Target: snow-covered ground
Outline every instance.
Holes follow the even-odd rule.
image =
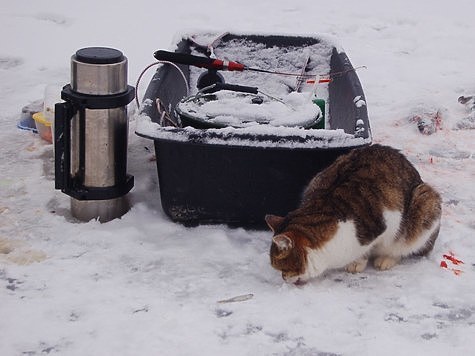
[[[361,1],[279,0],[226,2],[217,0],[172,2],[160,0],[116,1],[1,1],[0,104],[0,355],[439,355],[471,355],[475,347],[475,130],[454,130],[457,121],[469,115],[457,100],[460,95],[475,94],[474,62],[475,54],[475,25],[472,1]],[[169,48],[176,33],[190,28],[298,34],[328,34],[338,38],[355,66],[368,66],[358,73],[364,87],[375,141],[401,148],[418,168],[424,178],[443,194],[443,222],[440,237],[431,256],[421,260],[407,260],[387,273],[370,269],[354,276],[337,270],[301,288],[285,284],[267,260],[271,233],[215,226],[187,228],[169,221],[161,211],[152,143],[133,134],[135,121],[130,122],[129,171],[137,181],[130,195],[134,208],[122,218],[103,224],[98,222],[78,223],[69,216],[69,197],[53,189],[52,147],[33,134],[15,128],[22,106],[42,97],[46,84],[69,84],[69,58],[78,48],[100,45],[121,49],[129,58],[129,82],[133,85],[141,70],[153,60],[153,51]],[[442,116],[442,129],[429,136],[421,135],[409,117],[438,113]],[[251,300],[222,304],[217,301],[251,293]],[[465,263],[455,266],[442,255],[452,253]],[[441,260],[447,261],[448,269],[439,267]],[[462,270],[458,276],[450,268]],[[143,94],[147,78],[140,89]]]

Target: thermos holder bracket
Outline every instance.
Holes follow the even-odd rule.
[[[69,85],[64,86],[61,94],[61,98],[66,101],[71,103],[74,109],[108,109],[120,107],[128,105],[133,99],[135,95],[135,88],[129,85],[126,92],[110,95],[89,95],[80,93],[72,90],[70,83]]]
[[[84,115],[85,109],[97,110],[104,109],[111,109],[126,106],[132,101],[135,95],[135,89],[131,86],[127,86],[127,90],[122,93],[110,95],[90,95],[79,93],[73,90],[69,84],[62,88],[61,97],[65,102],[56,104],[55,111],[55,189],[59,189],[64,193],[78,200],[107,200],[120,197],[128,193],[134,185],[134,177],[128,174],[119,182],[113,186],[101,187],[89,187],[82,184],[82,177],[71,177],[71,121],[77,113],[80,120],[84,120]]]

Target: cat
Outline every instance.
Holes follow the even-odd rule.
[[[402,257],[413,255],[425,256],[432,250],[439,233],[441,217],[441,197],[431,186],[423,182],[418,172],[402,153],[391,147],[376,144],[362,148],[355,149],[340,157],[332,164],[314,177],[304,191],[300,206],[283,217],[272,215],[266,215],[265,220],[274,234],[270,250],[271,266],[282,272],[283,279],[288,283],[302,284],[330,269],[346,267],[347,271],[353,273],[362,272],[366,267],[369,259],[372,257],[375,268],[382,270],[390,269],[398,263]]]

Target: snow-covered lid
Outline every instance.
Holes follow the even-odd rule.
[[[310,128],[315,125],[322,116],[320,108],[312,102],[307,94],[292,92],[281,98],[274,98],[263,93],[255,94],[237,92],[225,90],[214,93],[194,95],[180,101],[176,107],[176,111],[182,118],[186,118],[193,123],[204,124],[208,126],[218,128],[231,127],[240,128],[261,125],[281,126]]]

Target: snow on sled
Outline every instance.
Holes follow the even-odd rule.
[[[371,134],[364,94],[359,79],[345,52],[334,42],[324,37],[247,34],[222,34],[201,33],[180,36],[174,52],[157,51],[154,56],[163,63],[150,82],[144,97],[136,131],[138,135],[154,140],[162,208],[172,220],[186,224],[221,223],[246,227],[263,225],[265,214],[283,215],[297,207],[303,189],[314,175],[329,165],[339,156],[354,148],[371,144]]]

